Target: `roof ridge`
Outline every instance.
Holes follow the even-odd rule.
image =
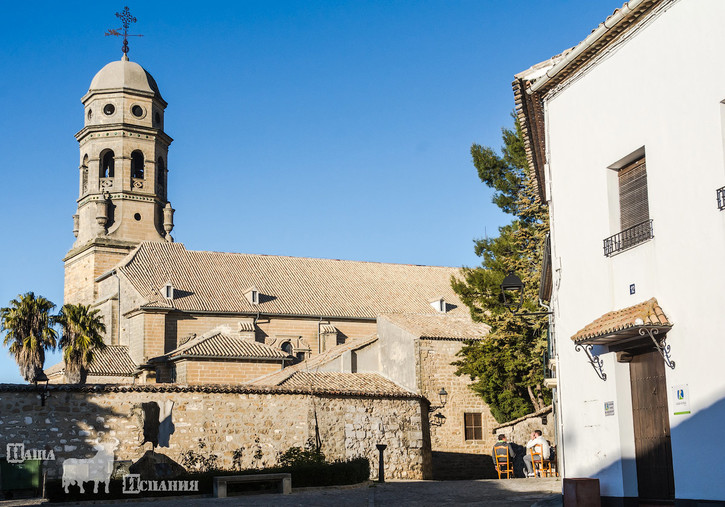
[[[239,252],[229,252],[214,250],[189,250],[184,247],[187,253],[200,253],[239,256],[246,256],[264,258],[296,259],[301,260],[324,261],[347,263],[374,264],[378,264],[396,266],[406,266],[430,268],[453,269],[460,269],[460,266],[450,266],[392,262],[346,259],[320,257],[302,256],[271,254],[266,254]],[[147,243],[155,243],[153,242],[147,241]]]

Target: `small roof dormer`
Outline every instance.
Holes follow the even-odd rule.
[[[447,304],[444,299],[441,295],[441,297],[430,300],[429,303],[437,312],[442,313],[446,313],[447,311]]]
[[[171,282],[167,282],[164,286],[162,290],[162,293],[164,297],[168,300],[173,300],[174,298],[174,292],[175,290],[173,285]]]
[[[260,294],[258,290],[254,285],[244,291],[244,295],[250,304],[255,305],[255,306],[259,304],[259,298]]]

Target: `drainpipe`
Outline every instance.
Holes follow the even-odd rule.
[[[543,77],[535,81],[528,90],[528,94],[539,90],[543,87],[564,68],[585,52],[623,19],[637,9],[642,4],[650,0],[631,0],[626,3],[613,15],[602,23],[585,39],[578,45],[559,62],[548,70]]]

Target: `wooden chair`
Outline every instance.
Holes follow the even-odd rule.
[[[542,444],[537,444],[530,448],[530,456],[535,476],[540,477],[544,476],[548,477],[552,476],[551,463],[550,459],[544,459],[543,455]]]
[[[514,473],[513,469],[513,465],[510,458],[508,450],[508,446],[499,446],[494,448],[496,463],[496,468],[498,475],[499,480],[503,474],[506,474],[506,478],[512,478]],[[505,461],[502,459],[505,458]]]

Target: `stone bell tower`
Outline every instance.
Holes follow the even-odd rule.
[[[137,63],[130,61],[124,51],[123,59],[108,64],[95,75],[86,94],[81,99],[84,106],[84,127],[75,136],[80,146],[79,191],[76,213],[73,217],[73,232],[77,239],[64,259],[65,267],[64,302],[90,304],[97,298],[95,279],[113,267],[142,241],[172,241],[173,210],[167,198],[168,148],[172,140],[164,131],[164,113],[166,106],[153,77]]]

